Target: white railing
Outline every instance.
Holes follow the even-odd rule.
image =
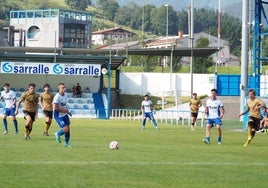
[[[190,114],[191,112],[187,110],[160,110],[155,112],[155,119],[159,122],[166,124],[175,125],[186,125],[190,126]],[[110,119],[119,120],[139,121],[142,121],[142,114],[141,110],[133,109],[112,109]],[[198,117],[199,120],[197,126],[199,123],[202,128],[204,125],[204,112],[200,110]]]

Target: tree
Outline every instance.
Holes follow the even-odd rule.
[[[144,72],[152,72],[155,68],[157,64],[158,60],[158,57],[154,56],[143,56],[144,64]]]
[[[188,30],[188,15],[187,11],[183,10],[182,11],[178,11],[177,14],[177,22],[176,22],[178,30],[182,30],[185,33],[189,33]]]
[[[206,73],[208,68],[214,65],[212,57],[196,57],[194,58],[193,71],[195,73]],[[208,46],[209,44],[209,40],[206,38],[199,38],[196,42],[196,48],[203,48]]]
[[[91,0],[65,0],[65,3],[72,9],[76,10],[85,11],[88,6],[92,4]]]
[[[157,66],[159,57],[157,56],[144,56],[136,55],[132,55],[131,58],[131,65],[133,66],[142,67],[144,72],[152,72],[156,67]]]
[[[150,17],[151,17],[152,27],[152,32],[157,35],[165,35],[166,33],[167,17],[168,19],[168,34],[171,35],[177,35],[177,31],[178,31],[176,23],[177,17],[177,15],[172,6],[169,6],[167,11],[167,7],[163,6],[159,7],[161,8],[156,8],[152,9]],[[168,14],[167,16],[167,12],[168,10]]]
[[[1,0],[0,3],[0,24],[3,25],[8,25],[9,23],[9,15],[10,11],[16,9],[14,10],[18,9],[19,10],[20,8],[15,1],[13,1]]]
[[[181,61],[182,57],[173,57],[173,72],[175,73],[180,71],[183,65],[183,63]]]
[[[119,24],[128,26],[132,28],[133,29],[141,31],[143,30],[145,32],[151,32],[151,25],[152,27],[151,18],[151,12],[153,8],[156,8],[154,6],[150,5],[140,6],[136,3],[134,2],[130,2],[132,3],[129,3],[125,6],[119,8],[114,20],[115,22]],[[144,36],[140,36],[140,38],[144,39]],[[132,12],[131,13],[131,14],[128,13]]]
[[[114,19],[120,6],[119,5],[117,1],[115,0],[98,0],[97,3],[98,7],[103,11],[103,15],[107,18],[112,21],[114,21]],[[129,16],[129,12],[127,15]]]

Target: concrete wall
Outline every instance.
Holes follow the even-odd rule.
[[[59,37],[59,24],[58,19],[57,17],[54,17],[50,18],[33,18],[35,19],[26,18],[14,19],[10,19],[10,25],[15,27],[17,29],[21,29],[26,31],[26,46],[29,47],[54,47],[54,46],[58,47],[58,40],[55,39]],[[41,30],[31,37],[33,38],[29,38],[29,32],[28,34],[29,29],[33,26],[36,26]],[[18,42],[19,40],[19,34],[15,34],[15,46],[19,46]]]
[[[143,95],[149,93],[153,95],[160,96],[164,95],[165,96],[170,95],[172,91],[176,90],[178,95],[183,96],[188,96],[192,94],[190,94],[191,88],[191,74],[178,74],[172,73],[174,74],[164,73],[120,73],[120,90],[122,94]],[[199,95],[210,95],[210,91],[214,86],[214,74],[193,74],[193,92],[195,92]]]
[[[165,96],[172,95],[170,91],[177,91],[177,95],[182,96],[188,96],[192,94],[190,94],[191,86],[191,74],[185,74],[155,73],[120,73],[120,90],[122,94],[139,95],[150,94],[158,96]],[[216,83],[215,80],[216,78],[214,74],[193,74],[193,92],[195,92],[199,95],[210,95],[210,90],[215,87]],[[260,96],[268,97],[268,75],[262,75],[260,85]],[[237,89],[239,93],[239,88],[237,88]]]

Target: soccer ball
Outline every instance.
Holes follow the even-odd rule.
[[[112,150],[118,150],[119,148],[119,142],[117,141],[111,141],[109,145],[109,148]]]

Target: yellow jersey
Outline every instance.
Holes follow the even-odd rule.
[[[53,93],[49,93],[43,92],[40,96],[40,102],[43,108],[43,110],[49,111],[53,111],[53,107],[52,103],[53,101],[54,95]]]
[[[35,92],[33,93],[29,93],[29,91],[26,91],[28,92],[23,93],[20,99],[20,101],[24,102],[24,107],[23,105],[24,110],[31,112],[36,112],[38,103],[39,101],[39,97]]]
[[[257,98],[253,99],[254,100],[250,99],[249,100],[247,103],[247,108],[249,111],[249,116],[250,116],[261,119],[260,109],[261,110],[259,107],[259,106],[263,105],[261,106],[266,107],[265,103],[261,100]]]
[[[196,113],[198,113],[199,109],[199,108],[202,104],[200,99],[196,98],[198,99],[191,99],[189,104],[191,112]]]

